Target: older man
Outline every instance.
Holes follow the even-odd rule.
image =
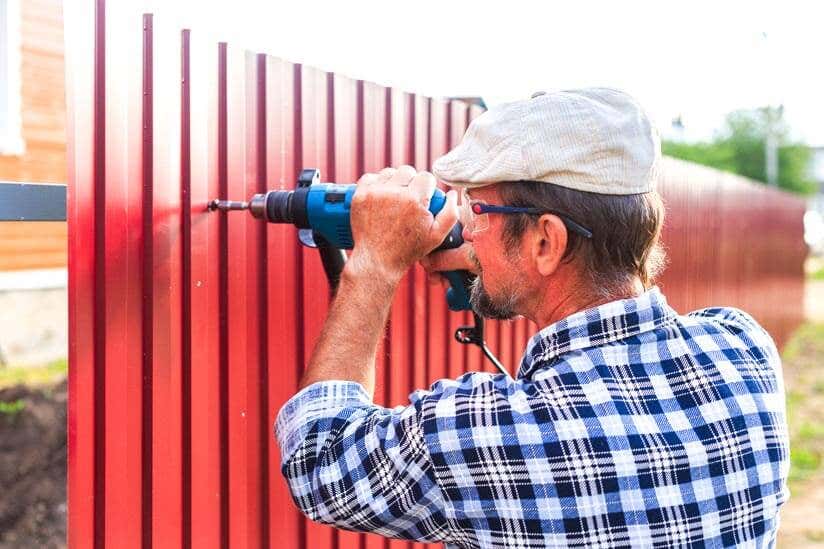
[[[352,227],[356,244],[298,392],[280,411],[277,427],[285,474],[296,505],[312,519],[347,529],[463,547],[759,547],[775,545],[779,506],[787,499],[788,442],[779,356],[769,335],[746,313],[733,308],[710,308],[679,316],[652,282],[664,259],[658,242],[664,210],[654,185],[660,145],[647,117],[632,98],[614,89],[586,89],[544,94],[491,109],[473,122],[459,145],[433,165],[438,178],[464,191],[460,216],[464,224],[464,247],[426,257],[443,239],[459,215],[456,192],[450,190],[446,207],[433,219],[426,207],[436,179],[406,166],[362,177],[352,205]],[[542,328],[530,340],[515,378],[474,372],[412,393],[409,406],[389,409],[373,405],[375,353],[395,290],[405,271],[420,259],[430,271],[469,269],[478,275],[472,290],[473,308],[490,318],[525,316]]]

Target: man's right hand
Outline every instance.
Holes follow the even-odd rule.
[[[466,242],[457,248],[433,252],[421,259],[420,263],[426,271],[430,282],[434,284],[441,283],[439,284],[448,285],[447,279],[439,273],[447,271],[464,270],[469,271],[477,275],[480,271],[480,266],[471,245]]]

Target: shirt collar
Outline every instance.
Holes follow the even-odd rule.
[[[522,359],[517,378],[525,378],[531,375],[538,366],[551,360],[564,353],[603,345],[658,328],[674,320],[677,314],[667,303],[665,297],[656,286],[636,297],[614,301],[575,313],[542,329],[530,339]]]

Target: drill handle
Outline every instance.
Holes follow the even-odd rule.
[[[323,266],[329,285],[332,298],[336,293],[345,264],[347,260],[347,255],[345,251],[331,246],[321,235],[315,234],[314,240],[318,248]]]
[[[471,284],[475,277],[475,275],[465,270],[458,270],[454,271],[448,271],[442,273],[450,283],[450,287],[447,291],[446,296],[447,302],[450,310],[455,311],[460,311],[471,310],[470,299],[470,292]]]
[[[447,291],[446,298],[450,310],[455,311],[460,311],[471,310],[469,298],[471,284],[476,276],[465,270],[457,270],[442,273],[450,283],[450,287]],[[462,235],[463,228],[461,223],[457,222],[453,227],[450,232],[438,248],[432,251],[437,251],[456,248],[460,246],[464,243]]]

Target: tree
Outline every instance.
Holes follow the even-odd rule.
[[[695,143],[663,142],[662,149],[664,154],[742,175],[761,182],[767,182],[765,145],[770,123],[778,145],[778,186],[789,191],[802,194],[813,194],[817,186],[810,176],[809,169],[811,152],[805,144],[791,140],[789,128],[783,117],[783,109],[765,107],[752,110],[738,110],[727,115],[723,128],[712,141]]]

